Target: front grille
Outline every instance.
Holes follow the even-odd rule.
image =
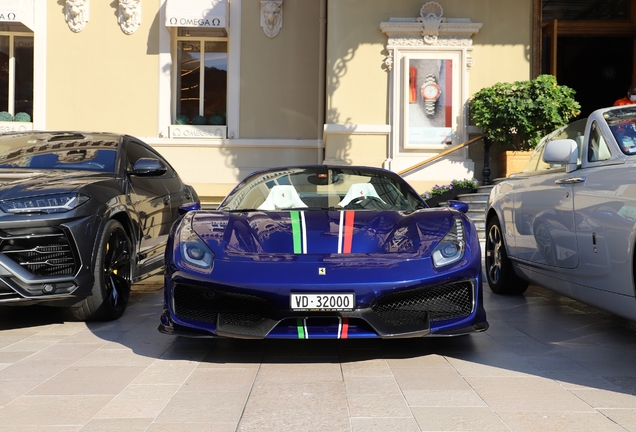
[[[460,282],[430,287],[423,287],[386,295],[379,298],[372,306],[373,311],[384,321],[392,325],[405,325],[421,323],[426,317],[427,313],[431,322],[460,318],[469,315],[473,309],[473,284],[469,281]]]
[[[36,276],[74,275],[77,270],[77,260],[72,245],[64,231],[56,228],[36,228],[32,229],[20,229],[0,231],[0,253],[2,253]]]
[[[257,296],[234,293],[230,293],[213,288],[205,288],[184,284],[175,284],[173,288],[174,305],[175,313],[180,318],[203,322],[216,323],[220,313],[220,318],[224,324],[243,326],[251,326],[256,324],[272,313],[273,308],[267,301]]]

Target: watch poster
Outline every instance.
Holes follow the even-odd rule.
[[[408,66],[408,90],[405,107],[408,120],[408,144],[413,145],[452,145],[452,60],[428,59],[409,59]]]

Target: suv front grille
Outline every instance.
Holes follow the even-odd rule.
[[[71,243],[66,235],[60,228],[35,228],[33,229],[12,229],[0,231],[0,252],[17,263],[35,276],[75,275],[77,269],[77,260]]]

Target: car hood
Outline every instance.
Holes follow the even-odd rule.
[[[298,211],[276,212],[196,212],[192,217],[192,228],[215,254],[215,259],[242,257],[248,259],[268,259],[278,260],[300,255],[311,255],[323,257],[344,254],[381,258],[391,254],[403,254],[407,257],[419,258],[429,256],[430,252],[452,227],[454,212],[444,207],[410,212],[382,211]]]
[[[108,178],[112,178],[113,174],[107,174],[98,172],[82,171],[69,171],[51,170],[31,171],[4,169],[0,169],[0,200],[14,198],[24,196],[31,196],[45,194],[51,194],[72,191],[82,186]]]

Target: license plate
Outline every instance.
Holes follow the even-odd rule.
[[[355,293],[292,293],[290,298],[291,308],[294,311],[306,311],[310,310],[325,311],[350,311],[354,309],[355,303]]]

